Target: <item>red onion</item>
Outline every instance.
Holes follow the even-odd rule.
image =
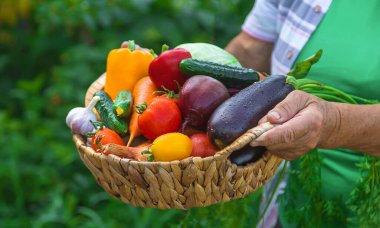
[[[207,122],[209,118],[215,109],[224,101],[229,98],[229,94],[227,89],[222,83],[215,79],[207,76],[200,75],[194,76],[187,80],[183,86],[179,94],[179,99],[178,103],[184,119],[182,126],[182,130],[183,132],[188,125],[200,129],[206,129]]]

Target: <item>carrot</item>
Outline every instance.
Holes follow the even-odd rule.
[[[155,92],[157,89],[153,82],[152,82],[148,76],[146,76],[139,80],[134,87],[132,95],[134,100],[134,107],[141,104],[145,102],[149,104],[155,96]],[[128,140],[127,146],[130,146],[135,137],[139,136],[141,134],[138,127],[138,118],[139,114],[138,113],[134,111],[131,116],[129,127],[130,135],[129,142]]]
[[[123,146],[111,143],[106,145],[102,148],[102,153],[107,155],[112,154],[123,158],[127,158],[139,161],[147,161],[147,157],[150,155],[140,153],[148,149],[148,146],[135,147],[131,147]]]
[[[259,76],[259,79],[260,81],[266,78],[266,74],[264,73],[262,73],[258,72]]]

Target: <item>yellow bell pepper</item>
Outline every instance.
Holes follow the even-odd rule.
[[[137,81],[143,77],[148,76],[149,65],[153,59],[152,54],[146,51],[142,50],[131,50],[127,48],[120,48],[111,50],[107,58],[106,80],[104,89],[107,94],[114,100],[119,92],[122,90],[132,91],[134,86],[137,82]]]

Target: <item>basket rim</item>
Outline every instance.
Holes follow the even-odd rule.
[[[231,166],[235,166],[238,168],[244,168],[252,166],[256,166],[258,161],[262,160],[264,157],[275,156],[271,154],[269,155],[266,151],[262,158],[254,162],[249,163],[243,166],[239,166],[231,162],[227,158],[229,154],[223,153],[224,149],[217,151],[214,156],[202,157],[197,157],[191,156],[181,160],[165,161],[151,161],[153,162],[145,161],[139,161],[127,158],[120,157],[112,154],[107,155],[102,153],[97,152],[91,147],[86,145],[86,143],[84,140],[84,136],[77,134],[73,134],[73,140],[77,147],[80,148],[94,156],[98,156],[102,159],[107,159],[107,157],[120,159],[122,161],[130,163],[150,166],[163,165],[177,165],[191,163],[195,163],[199,160],[210,162],[214,160],[219,159],[224,156],[227,161]]]

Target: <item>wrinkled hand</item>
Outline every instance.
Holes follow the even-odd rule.
[[[281,102],[266,115],[261,119],[259,123],[268,122],[275,124],[280,124],[262,135],[255,141],[251,143],[251,146],[265,146],[269,152],[287,160],[293,160],[303,155],[312,149],[316,148],[322,141],[330,135],[336,124],[336,117],[332,110],[334,109],[331,104],[314,96],[301,91],[293,91]]]

